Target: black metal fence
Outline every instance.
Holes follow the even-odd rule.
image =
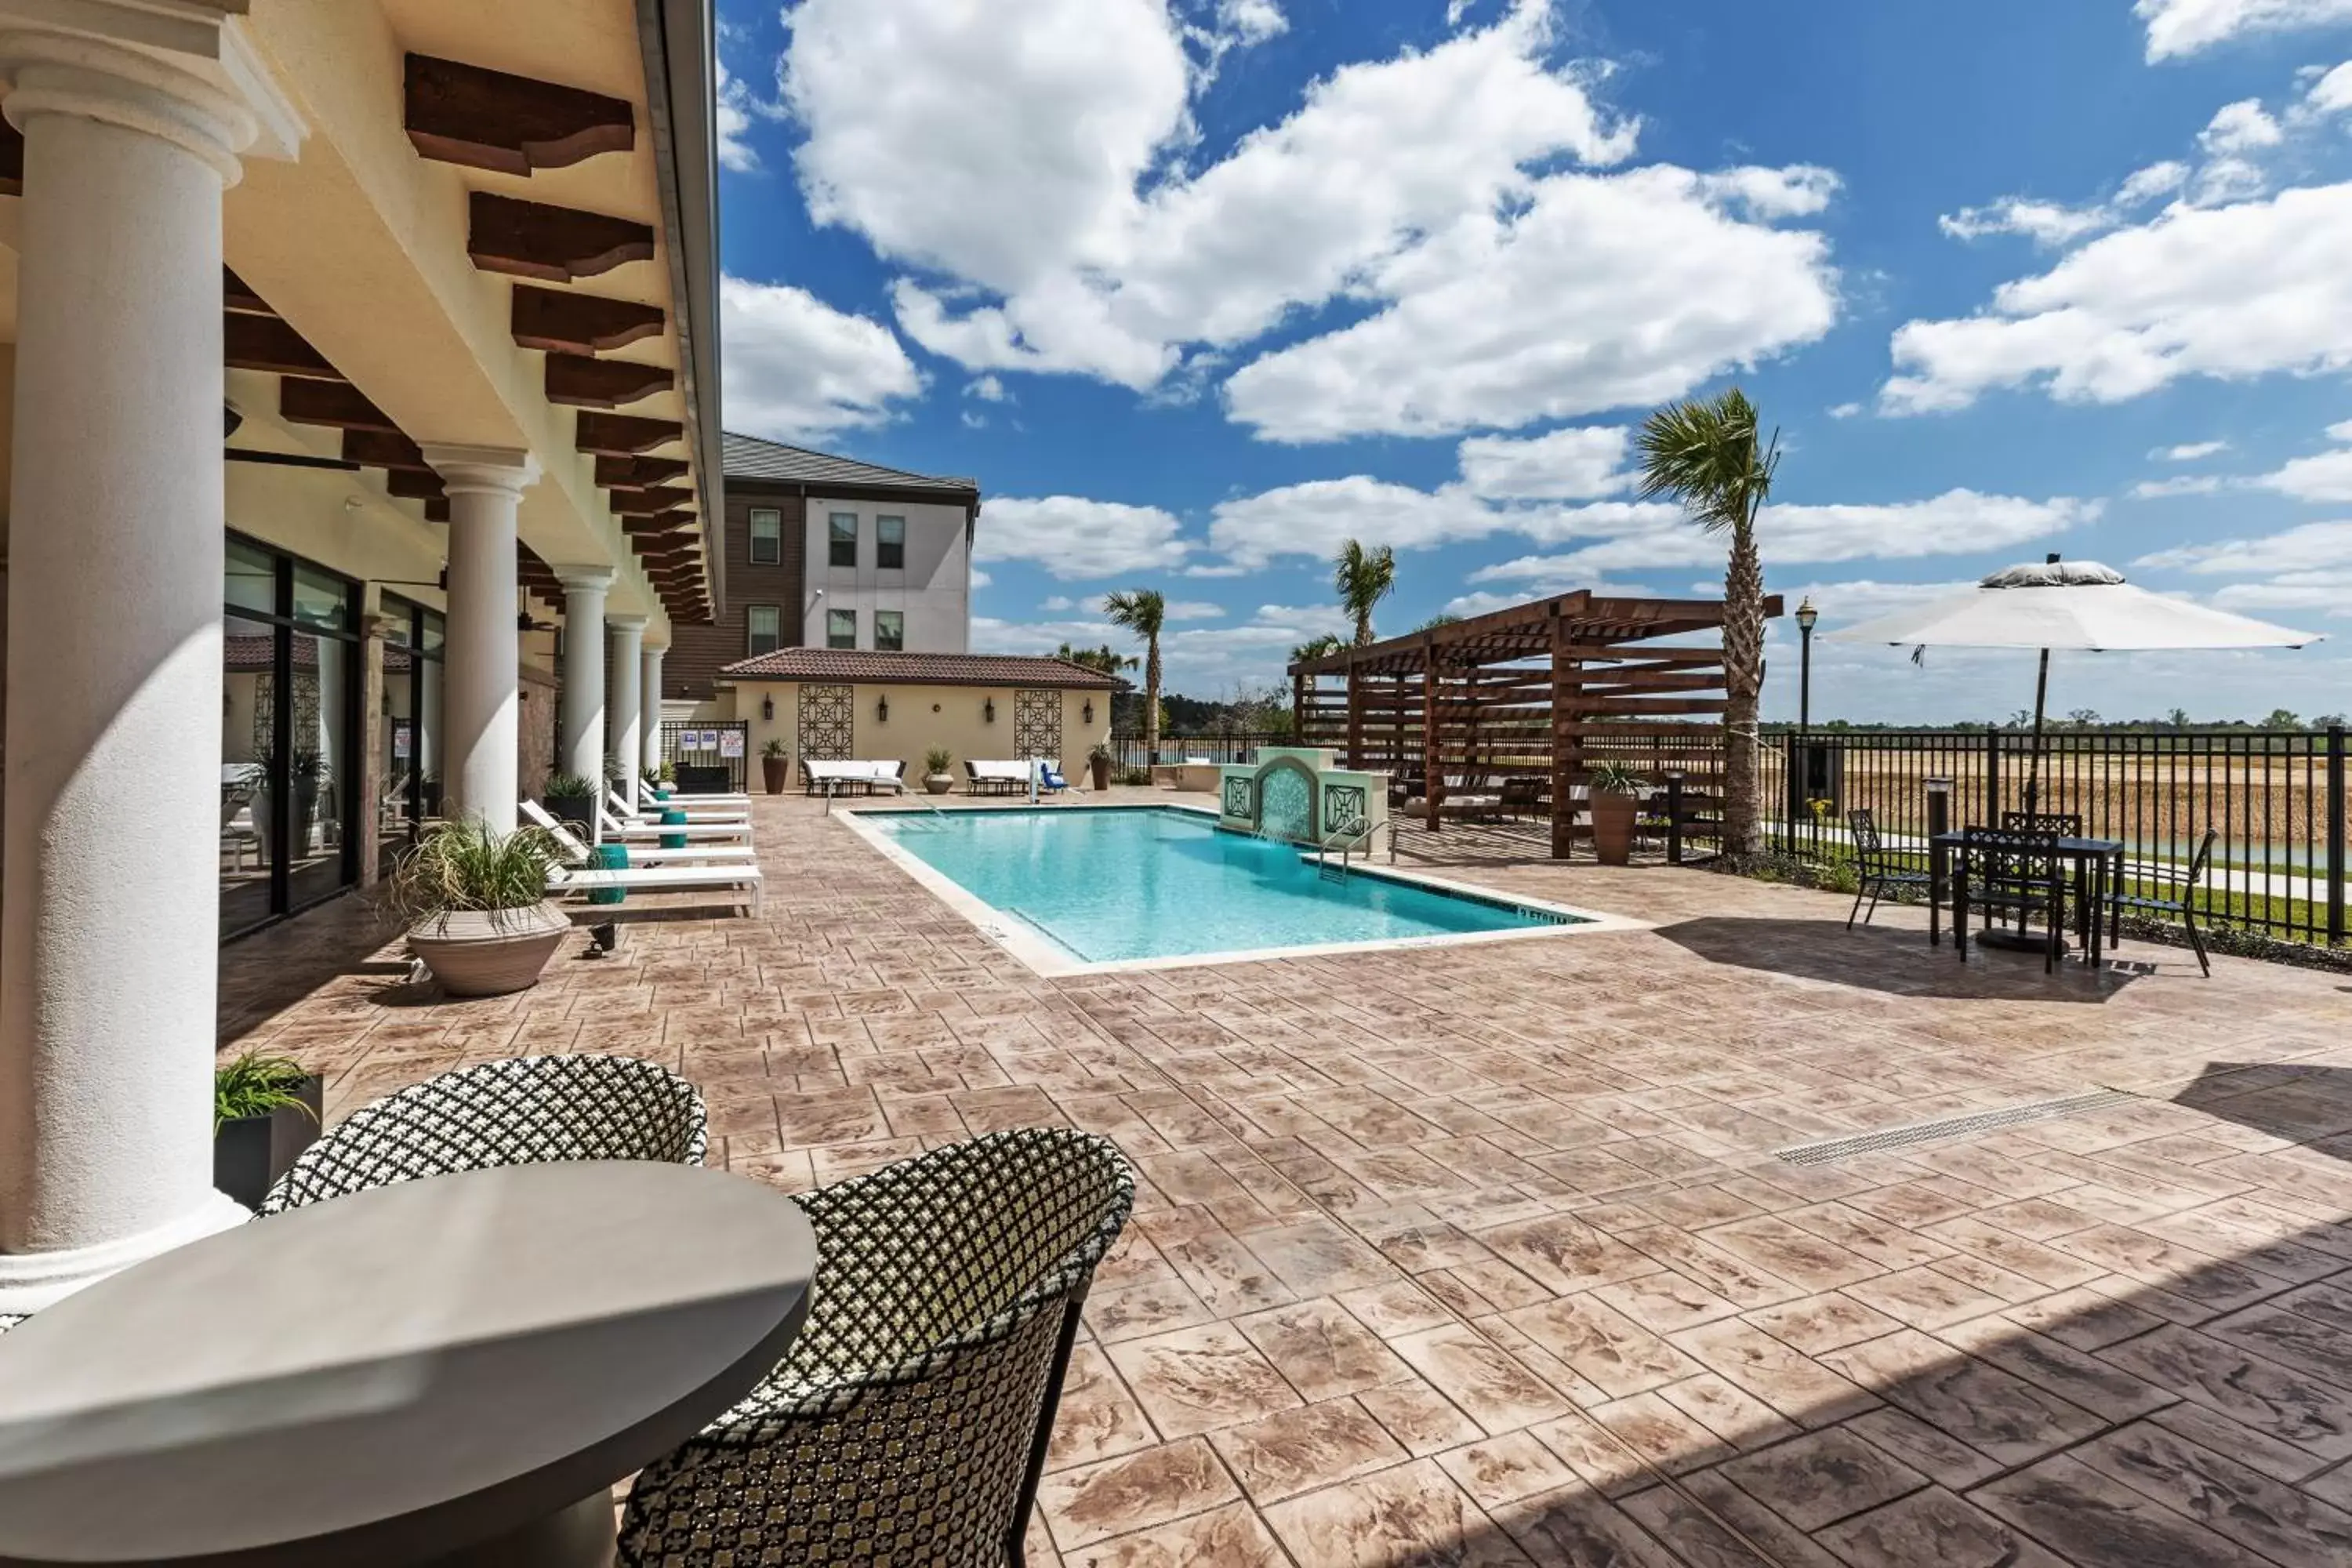
[[[1866,807],[1889,843],[1925,860],[1930,780],[1948,781],[1950,823],[1955,826],[1997,825],[2001,812],[2029,809],[2078,815],[2086,836],[2120,840],[2126,846],[2126,875],[2187,866],[2209,828],[2217,834],[2211,867],[2192,895],[2201,919],[2302,942],[2344,942],[2347,820],[2345,731],[2055,731],[2045,736],[2038,757],[2029,731],[1798,731],[1766,735],[1760,761],[1767,838],[1776,849],[1819,858],[1844,858],[1850,851],[1847,813]]]
[[[744,792],[748,774],[749,727],[747,721],[664,721],[660,727],[660,754],[663,761],[676,768],[680,788],[685,791]]]
[[[1183,735],[1162,734],[1159,741],[1158,763],[1175,763],[1195,759],[1216,764],[1255,763],[1259,747],[1292,744],[1287,732],[1264,731],[1228,731],[1214,734]],[[1109,742],[1118,770],[1125,771],[1146,767],[1153,759],[1147,757],[1141,733],[1114,732]]]

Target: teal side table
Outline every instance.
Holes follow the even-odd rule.
[[[684,827],[688,821],[687,813],[680,807],[671,806],[663,811],[660,820],[662,826]],[[666,833],[661,836],[660,843],[664,848],[683,849],[688,847],[688,836],[682,832],[674,834]]]
[[[626,869],[629,865],[626,846],[619,843],[604,843],[595,847],[592,863],[597,869]],[[607,889],[599,888],[590,891],[587,901],[593,905],[619,905],[625,900],[625,890],[618,888]]]

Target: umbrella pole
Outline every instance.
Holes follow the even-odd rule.
[[[2037,812],[2039,802],[2039,772],[2043,746],[2044,715],[2050,663],[2050,650],[2044,647],[2040,652],[2034,707],[2032,748],[2029,760],[2029,773],[2024,794],[2024,810],[2030,814]]]

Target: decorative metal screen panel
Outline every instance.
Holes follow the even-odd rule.
[[[1363,819],[1366,815],[1366,791],[1361,785],[1326,784],[1324,795],[1324,821],[1335,832],[1343,826]]]
[[[1223,782],[1223,815],[1229,817],[1254,820],[1252,780],[1247,775],[1228,775]]]
[[[1062,700],[1059,689],[1019,689],[1014,693],[1014,744],[1018,759],[1040,758],[1059,759],[1062,746]]]
[[[850,760],[854,753],[854,718],[856,688],[846,685],[804,685],[800,688],[798,717],[799,756],[805,760],[835,761]]]

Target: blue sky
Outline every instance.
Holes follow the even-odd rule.
[[[1826,631],[2052,550],[2106,562],[2148,585],[2331,636],[2300,653],[2063,658],[2052,706],[2216,718],[2352,709],[2352,0],[1982,0],[1967,7],[1847,0],[1742,7],[1705,0],[722,0],[726,406],[729,427],[982,483],[974,646],[1022,650],[1105,639],[1097,596],[1119,586],[1159,586],[1181,612],[1166,642],[1171,688],[1203,697],[1277,680],[1291,645],[1337,626],[1327,559],[1346,536],[1397,547],[1400,582],[1381,630],[1583,585],[1681,595],[1714,591],[1721,554],[1667,509],[1633,503],[1622,472],[1623,437],[1656,402],[1740,383],[1782,428],[1789,455],[1760,531],[1769,586],[1817,600]],[[2007,715],[2031,686],[2018,658],[1822,645],[1815,656],[1816,715],[1927,721]],[[1794,710],[1793,627],[1775,626],[1767,714]]]

